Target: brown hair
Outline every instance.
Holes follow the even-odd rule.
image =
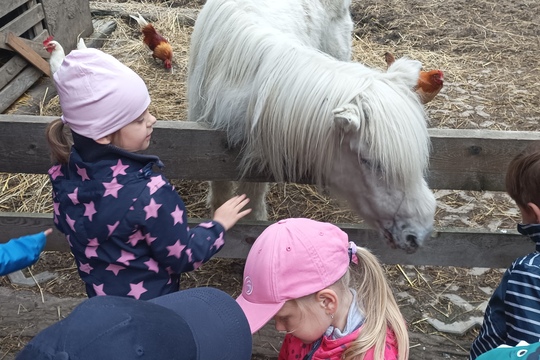
[[[46,129],[46,136],[49,146],[51,153],[51,159],[53,163],[66,164],[68,163],[72,142],[72,141],[66,132],[64,124],[61,119],[56,119],[49,123]]]
[[[531,202],[540,207],[540,144],[536,143],[528,146],[509,163],[506,175],[506,191],[519,207],[527,208],[527,204]]]

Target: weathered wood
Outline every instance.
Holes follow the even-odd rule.
[[[508,267],[515,258],[534,251],[534,244],[526,237],[519,235],[516,231],[500,232],[492,232],[476,229],[437,229],[429,240],[414,254],[407,254],[400,250],[394,250],[389,248],[384,239],[376,230],[370,229],[362,224],[336,224],[348,233],[350,240],[361,246],[369,248],[384,264],[430,265],[468,267],[494,267],[501,268]],[[0,242],[4,242],[12,238],[42,231],[49,227],[54,227],[52,214],[10,213],[0,213]],[[252,243],[271,222],[250,222],[242,221],[227,232],[226,244],[217,256],[228,258],[246,258]],[[57,230],[48,238],[46,250],[61,251],[70,251],[64,236]],[[194,226],[205,220],[201,219],[189,219],[190,226]]]
[[[43,9],[42,4],[35,4],[22,14],[5,25],[0,28],[0,32],[13,32],[18,36],[24,33],[43,20],[45,15]]]
[[[27,63],[25,59],[17,55],[7,61],[0,69],[0,90],[6,85],[22,71],[27,65]]]
[[[429,129],[433,146],[428,178],[430,188],[440,189],[481,190],[504,191],[504,170],[511,159],[530,143],[540,141],[540,132],[521,132],[478,130],[457,130]],[[155,127],[149,152],[159,154],[166,166],[163,173],[169,178],[196,180],[229,180],[238,178],[238,149],[227,149],[225,133],[219,131],[211,130],[196,123],[181,121],[159,121]],[[18,173],[46,173],[49,166],[48,150],[43,134],[46,126],[54,117],[0,115],[0,153],[4,154],[0,159],[0,169],[5,172]],[[261,181],[272,179],[263,175],[247,176],[248,181]]]
[[[29,1],[27,0],[2,0],[2,5],[0,8],[0,18],[1,18],[8,14],[12,11],[27,3]]]
[[[7,39],[7,44],[34,66],[45,74],[50,77],[51,76],[49,64],[44,60],[30,47],[25,44],[22,39],[14,35],[13,33],[9,33]]]
[[[24,70],[10,83],[2,89],[0,91],[0,113],[4,112],[11,105],[42,76],[42,72],[35,67],[29,66]]]
[[[43,30],[37,34],[35,38],[31,40],[25,39],[23,38],[22,40],[26,45],[30,47],[43,58],[47,59],[50,58],[50,54],[44,49],[42,43],[49,34],[47,30]],[[7,38],[8,32],[4,32],[0,31],[0,49],[4,49],[12,51],[12,49],[7,43]]]

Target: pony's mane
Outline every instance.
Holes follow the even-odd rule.
[[[188,93],[190,106],[189,119],[208,122],[215,128],[226,130],[231,144],[243,146],[244,156],[241,164],[244,174],[253,169],[261,171],[270,170],[277,181],[296,181],[307,176],[322,184],[329,175],[332,163],[339,154],[339,147],[344,135],[342,128],[335,126],[332,110],[344,106],[357,107],[357,119],[352,121],[355,140],[366,145],[367,152],[358,155],[373,162],[384,171],[385,180],[407,187],[418,184],[418,175],[426,171],[429,152],[429,139],[423,107],[411,89],[420,69],[420,63],[403,59],[399,65],[414,76],[397,71],[384,73],[353,62],[342,62],[301,43],[294,36],[270,27],[256,13],[256,9],[239,9],[237,3],[225,0],[210,2],[213,8],[200,14],[192,38]]]

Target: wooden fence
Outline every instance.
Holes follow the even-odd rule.
[[[428,179],[429,186],[433,189],[504,191],[504,176],[507,164],[516,154],[532,142],[540,142],[540,132],[513,132],[507,131],[430,129],[432,149]],[[400,250],[391,250],[379,233],[360,224],[337,224],[359,245],[368,247],[386,264],[499,267],[507,267],[513,259],[534,250],[533,243],[513,230],[494,232],[478,229],[448,228],[438,228],[422,248],[413,254],[407,254]],[[170,179],[200,180],[234,180],[238,178],[238,150],[227,148],[225,134],[219,131],[211,130],[194,123],[182,121],[159,121],[155,127],[150,152],[159,155],[165,164],[164,174]],[[49,154],[44,135],[45,126],[56,117],[12,115],[0,115],[0,172],[45,174],[50,166]],[[26,234],[40,231],[53,225],[52,214],[18,213],[5,213],[0,213],[0,242]],[[222,257],[245,258],[253,241],[270,223],[242,221],[227,233],[227,243],[218,255]],[[68,246],[62,234],[56,231],[48,240],[46,250],[68,251]],[[272,181],[268,176],[247,176],[250,181]],[[205,219],[189,219],[193,225]]]

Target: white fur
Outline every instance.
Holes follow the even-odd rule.
[[[255,3],[248,0],[209,0],[199,14],[192,36],[188,77],[188,120],[205,122],[218,129],[226,130],[231,146],[243,146],[242,175],[252,171],[269,171],[278,182],[310,178],[319,185],[327,186],[334,195],[345,198],[355,211],[393,237],[392,241],[402,248],[412,251],[430,233],[436,202],[423,179],[429,156],[429,142],[425,114],[416,94],[412,90],[418,78],[421,64],[413,60],[399,59],[385,72],[369,68],[359,63],[350,62],[352,25],[348,1],[318,0],[260,0]],[[251,201],[258,219],[265,219],[264,202]],[[413,242],[407,235],[415,237]]]

